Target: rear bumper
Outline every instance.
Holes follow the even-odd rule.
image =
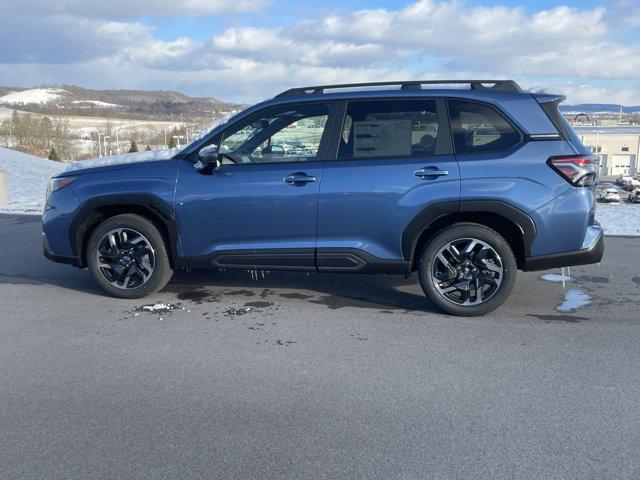
[[[604,253],[605,245],[603,228],[598,224],[588,227],[582,246],[580,250],[565,252],[554,254],[531,257],[526,259],[523,270],[528,271],[544,270],[554,268],[581,265],[591,264],[600,262]]]

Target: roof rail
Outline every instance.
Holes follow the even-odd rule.
[[[520,86],[514,80],[426,80],[424,81],[391,81],[343,84],[325,85],[293,88],[282,92],[275,96],[275,98],[305,94],[323,94],[328,89],[339,89],[369,87],[390,86],[400,86],[402,90],[418,90],[422,89],[422,85],[445,85],[468,84],[471,90],[486,90],[506,92],[522,92]]]

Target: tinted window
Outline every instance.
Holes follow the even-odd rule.
[[[393,101],[350,102],[348,106],[341,136],[338,157],[344,159],[351,158],[402,157],[431,155],[435,153],[439,129],[435,103],[433,100],[402,100]]]
[[[282,106],[264,110],[230,127],[225,133],[218,149],[227,159],[227,163],[262,163],[304,161],[311,161],[316,160],[321,140],[329,113],[329,104],[309,104],[300,106]]]
[[[520,142],[520,134],[494,109],[485,105],[462,101],[449,101],[449,108],[456,152],[460,154],[471,153],[478,153],[491,151],[504,150]]]

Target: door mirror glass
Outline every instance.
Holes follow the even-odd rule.
[[[273,156],[274,157],[284,157],[285,155],[285,151],[283,146],[277,145],[268,145],[268,146],[262,149],[261,148],[260,155],[263,157]]]

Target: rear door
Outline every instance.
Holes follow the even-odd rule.
[[[457,212],[460,190],[460,176],[457,162],[453,154],[444,100],[423,97],[407,99],[356,100],[343,103],[332,139],[333,143],[324,169],[318,204],[318,219],[317,264],[319,270],[365,270],[375,271],[406,270],[411,254],[412,242],[417,226],[416,219],[448,209],[452,212]]]

